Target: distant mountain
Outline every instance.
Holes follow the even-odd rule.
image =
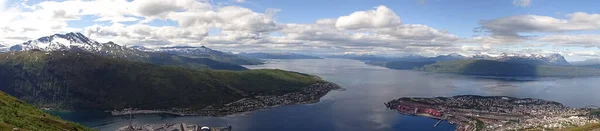
[[[461,60],[466,59],[468,58],[460,54],[456,53],[450,53],[452,54],[444,55],[438,55],[440,56],[425,58],[427,59],[423,61],[446,61]]]
[[[441,55],[434,57],[427,57],[419,55],[410,55],[394,57],[379,56],[370,54],[356,54],[334,55],[328,57],[334,58],[338,58],[351,59],[358,60],[366,62],[374,63],[389,62],[396,61],[417,62],[425,62],[446,61],[455,60],[468,59],[465,56],[455,53],[446,55]]]
[[[435,57],[427,57],[409,56],[393,58],[394,57],[377,57],[373,56],[370,58],[379,58],[375,59],[362,60],[367,64],[381,66],[393,69],[408,70],[420,68],[426,65],[432,64],[436,62],[454,61],[463,60],[490,60],[503,62],[516,63],[528,64],[535,65],[545,65],[566,66],[570,65],[565,59],[562,55],[558,54],[544,55],[526,55],[510,54],[504,53],[498,56],[493,56],[482,54],[478,54],[468,57],[455,53],[437,56]]]
[[[368,62],[373,62],[388,61],[392,61],[390,60],[394,58],[379,56],[371,54],[346,54],[342,55],[334,55],[326,56],[330,58],[335,58],[350,59],[363,61]]]
[[[456,60],[454,61],[437,62],[433,64],[426,65],[419,69],[420,70],[429,72],[452,73],[474,75],[499,76],[595,76],[600,75],[600,69],[563,66],[540,65],[532,64],[509,62],[498,61],[494,60]]]
[[[46,113],[39,109],[0,91],[0,130],[5,131],[15,131],[15,129],[19,130],[40,131],[44,130],[51,131],[91,131],[91,129],[85,127],[71,122],[64,121],[57,117]]]
[[[299,54],[291,53],[265,53],[259,52],[255,53],[251,53],[241,52],[243,53],[239,53],[239,55],[252,58],[263,59],[323,59],[320,57],[312,56]]]
[[[541,55],[532,54],[528,55],[510,54],[506,53],[502,53],[502,54],[496,57],[490,57],[486,60],[495,60],[507,62],[524,63],[528,64],[547,65],[570,65],[563,56],[559,54]]]
[[[592,59],[587,59],[583,61],[576,61],[570,63],[573,65],[600,65],[600,58],[596,58]]]
[[[314,96],[292,99],[288,101],[305,100],[315,101],[330,90],[328,89],[318,91],[313,88],[306,89],[307,86],[320,83],[328,83],[315,76],[280,70],[253,70],[239,71],[203,70],[168,66],[164,66],[113,58],[104,57],[96,54],[85,52],[57,51],[50,52],[40,51],[20,51],[22,52],[4,53],[0,54],[0,90],[12,95],[20,99],[38,106],[60,109],[105,110],[121,109],[131,107],[143,109],[170,109],[174,108],[197,109],[202,109],[210,107],[217,108],[245,98],[251,99],[261,96],[275,96],[293,93],[288,95],[301,95],[305,93],[318,93]]]
[[[224,70],[245,70],[247,69],[236,64],[221,62],[205,58],[189,58],[171,54],[146,52],[129,47],[116,44],[112,42],[100,43],[86,37],[80,33],[68,33],[66,34],[56,34],[39,38],[35,40],[30,40],[21,44],[10,47],[10,51],[28,51],[32,50],[47,51],[60,51],[83,52],[88,52],[99,55],[114,58],[144,62],[161,65],[179,66],[183,67],[196,68],[223,69]]]
[[[0,45],[0,53],[3,52],[7,52],[9,50],[8,47],[4,46],[5,45]]]
[[[147,48],[142,46],[132,46],[132,48],[142,51],[147,52],[154,52],[172,54],[193,58],[206,58],[211,59],[217,61],[235,64],[244,65],[253,65],[262,64],[262,61],[258,59],[250,58],[239,55],[228,53],[223,52],[211,49],[204,46],[198,47],[185,46],[163,47],[156,49]]]
[[[380,66],[392,69],[403,70],[417,70],[423,66],[435,63],[435,61],[391,61],[387,62],[385,61],[381,61],[379,62],[365,62],[366,64]]]

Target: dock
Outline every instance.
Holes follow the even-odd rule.
[[[443,120],[438,120],[436,124],[433,126],[434,128],[438,126],[441,122]]]

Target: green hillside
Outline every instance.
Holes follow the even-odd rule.
[[[248,70],[245,67],[232,63],[217,61],[210,58],[195,58],[176,55],[163,53],[148,53],[150,57],[141,59],[140,62],[152,63],[152,64],[172,66],[178,66],[188,68],[210,69],[223,70]],[[135,59],[131,59],[124,59],[126,60],[132,60],[136,61]]]
[[[161,66],[145,63],[108,58],[88,53],[58,52],[28,51],[24,52],[13,52],[0,54],[0,90],[37,106],[64,109],[84,109],[105,110],[127,108],[127,107],[161,109],[174,107],[191,108],[201,108],[209,105],[217,106],[254,95],[275,95],[290,92],[300,91],[300,88],[314,83],[325,82],[315,76],[280,70],[256,70],[234,71],[201,70],[174,66]]]
[[[560,66],[536,65],[519,63],[503,62],[499,61],[487,60],[457,60],[455,61],[437,62],[433,64],[427,65],[419,69],[421,70],[430,72],[451,73],[475,75],[503,76],[589,76],[600,75],[600,69],[578,67]]]
[[[81,131],[88,130],[92,130],[77,124],[70,122],[64,121],[57,117],[48,114],[32,106],[5,93],[0,91],[0,131],[10,131],[16,128],[20,130],[31,131],[52,131],[73,130],[77,130]]]

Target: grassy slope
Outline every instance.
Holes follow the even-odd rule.
[[[526,64],[518,63],[513,63],[497,61],[487,60],[456,60],[458,61],[437,62],[433,64],[424,66],[421,70],[430,72],[453,73],[463,74],[478,75],[506,76],[587,76],[600,75],[600,69],[587,68],[575,67],[557,66],[535,65]]]
[[[313,76],[280,70],[261,70],[229,71],[201,70],[171,66],[160,66],[144,63],[127,61],[107,58],[91,54],[64,52],[54,52],[50,53],[29,51],[29,52],[8,53],[0,54],[0,89],[21,99],[39,106],[67,109],[117,109],[130,107],[155,109],[176,107],[195,108],[200,108],[210,105],[217,106],[241,99],[247,96],[258,95],[272,95],[296,91],[307,85],[323,81]]]
[[[57,131],[64,130],[92,130],[87,128],[80,125],[65,121],[61,120],[57,117],[48,114],[36,108],[5,93],[0,91],[0,130],[4,131],[7,130],[11,130],[16,127],[22,130],[36,131],[49,130],[53,130]]]

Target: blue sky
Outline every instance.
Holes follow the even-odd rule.
[[[182,45],[198,46],[203,45],[221,50],[237,52],[290,52],[316,54],[365,53],[384,55],[404,55],[408,54],[435,55],[458,53],[466,55],[511,53],[526,54],[544,54],[559,53],[571,60],[578,60],[600,58],[600,17],[600,1],[590,0],[565,1],[561,0],[463,0],[459,1],[439,0],[304,0],[297,1],[287,0],[180,0],[164,1],[158,0],[130,1],[84,1],[62,0],[58,1],[20,0],[0,0],[0,13],[7,18],[0,21],[5,27],[0,29],[0,44],[11,44],[55,33],[74,32],[82,32],[99,41],[113,41],[126,45],[140,45],[152,47]],[[279,10],[272,15],[266,10]]]

